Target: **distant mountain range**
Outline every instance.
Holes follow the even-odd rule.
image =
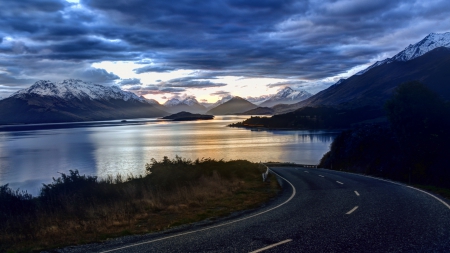
[[[273,107],[276,114],[285,113],[307,106],[331,106],[349,109],[367,106],[375,106],[381,108],[397,86],[404,82],[416,80],[423,83],[446,99],[450,99],[450,33],[438,34],[432,33],[419,42],[406,48],[393,57],[376,63],[364,70],[354,75],[347,79],[341,79],[335,84],[303,101],[290,105],[281,105]]]
[[[158,117],[167,115],[168,113],[159,109],[148,101],[138,96],[131,92],[126,92],[115,86],[106,86],[84,82],[80,80],[69,79],[59,83],[54,83],[50,81],[39,81],[28,88],[21,90],[6,98],[0,101],[0,124],[25,123],[70,122],[120,119]]]
[[[284,87],[275,94],[269,95],[264,95],[257,97],[247,97],[246,99],[239,97],[232,102],[233,104],[237,102],[244,106],[243,108],[252,108],[247,111],[241,109],[238,104],[232,107],[237,109],[233,113],[228,109],[224,110],[227,112],[224,114],[238,114],[257,115],[272,114],[273,110],[269,107],[279,104],[292,104],[303,100],[313,95],[305,91],[299,90],[301,91],[294,90],[289,87]],[[217,107],[224,108],[219,106],[231,100],[236,97],[230,95],[221,98],[215,103],[208,106],[209,111],[213,111],[217,112],[223,109],[216,110],[212,110]],[[253,105],[251,106],[247,103],[242,103],[242,100],[245,100]],[[230,108],[230,104],[227,104],[227,107]],[[261,109],[257,107],[260,105]]]
[[[241,113],[257,108],[258,106],[240,97],[236,96],[222,104],[219,105],[207,111],[207,114],[218,115],[238,114]]]
[[[164,103],[166,110],[167,111],[171,113],[175,113],[183,111],[193,113],[203,113],[207,111],[207,108],[199,103],[193,96],[189,96],[183,99],[175,98],[170,99]]]

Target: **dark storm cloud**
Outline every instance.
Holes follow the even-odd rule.
[[[122,80],[117,84],[122,85],[134,85],[139,84],[141,83],[140,79],[136,78],[131,78],[127,79],[124,79]]]
[[[224,83],[215,83],[208,80],[198,80],[198,77],[192,77],[188,77],[178,78],[169,80],[160,84],[164,87],[173,87],[194,88],[199,88],[216,87],[220,87],[228,85]]]
[[[147,66],[140,68],[134,69],[134,72],[138,74],[150,72],[156,72],[160,73],[164,72],[168,72],[176,70],[177,68],[166,66],[153,66],[149,65],[151,66]]]
[[[153,72],[169,72],[181,69],[205,71],[209,76],[202,76],[200,72],[194,79],[164,84],[166,88],[185,88],[216,87],[222,85],[204,80],[222,76],[267,77],[290,79],[317,80],[343,73],[356,66],[393,55],[411,43],[417,42],[431,32],[444,32],[450,30],[450,5],[447,0],[416,1],[406,0],[395,1],[385,0],[322,0],[314,1],[292,0],[228,0],[206,1],[179,0],[175,2],[163,0],[134,0],[130,1],[82,0],[77,4],[61,0],[4,0],[0,9],[0,57],[11,61],[3,66],[0,81],[5,80],[5,85],[21,87],[25,79],[50,75],[62,79],[77,73],[83,78],[83,71],[93,63],[103,61],[131,61],[147,65],[134,70],[138,74]],[[45,66],[49,68],[55,64],[45,65],[43,61],[60,62],[59,72],[50,69],[48,75]],[[113,80],[103,73],[108,83]]]
[[[159,86],[155,85],[147,85],[145,86],[141,85],[137,85],[129,88],[126,90],[132,91],[137,94],[139,95],[154,94],[152,95],[161,94],[178,94],[178,93],[186,91],[186,90],[182,88],[164,87]]]
[[[103,69],[93,68],[87,68],[89,69],[82,70],[75,72],[75,76],[85,81],[96,83],[107,84],[114,84],[114,81],[120,79],[120,77],[111,72],[107,72],[107,71]]]

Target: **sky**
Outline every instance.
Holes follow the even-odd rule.
[[[50,80],[56,82],[71,78],[107,85],[118,85],[123,89],[163,102],[172,97],[195,96],[199,101],[211,103],[225,96],[255,97],[273,93],[286,86],[315,93],[328,87],[342,78],[346,78],[380,60],[391,57],[409,45],[418,42],[430,33],[450,32],[450,0],[317,0],[313,1],[289,0],[113,0],[0,0],[0,97],[5,97],[40,80]]]

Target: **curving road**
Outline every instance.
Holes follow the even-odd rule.
[[[358,175],[321,169],[311,169],[291,167],[272,167],[272,171],[278,174],[284,190],[281,196],[263,208],[254,211],[233,219],[207,225],[195,225],[180,231],[173,230],[168,232],[114,239],[107,242],[63,249],[62,252],[450,252],[450,208],[449,204],[426,193],[403,185]]]

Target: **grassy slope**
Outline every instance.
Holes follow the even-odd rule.
[[[266,170],[261,165],[240,160],[236,161],[217,161],[208,159],[192,161],[178,158],[172,160],[165,158],[159,162],[154,160],[146,166],[148,175],[144,177],[123,179],[119,176],[100,181],[93,177],[79,175],[77,171],[73,171],[68,175],[63,174],[52,183],[44,187],[39,197],[32,197],[26,194],[13,191],[6,186],[0,187],[0,250],[17,251],[30,251],[98,241],[113,237],[159,231],[174,226],[226,215],[236,211],[257,207],[276,195],[279,189],[276,180],[266,183],[261,181],[261,173]]]

